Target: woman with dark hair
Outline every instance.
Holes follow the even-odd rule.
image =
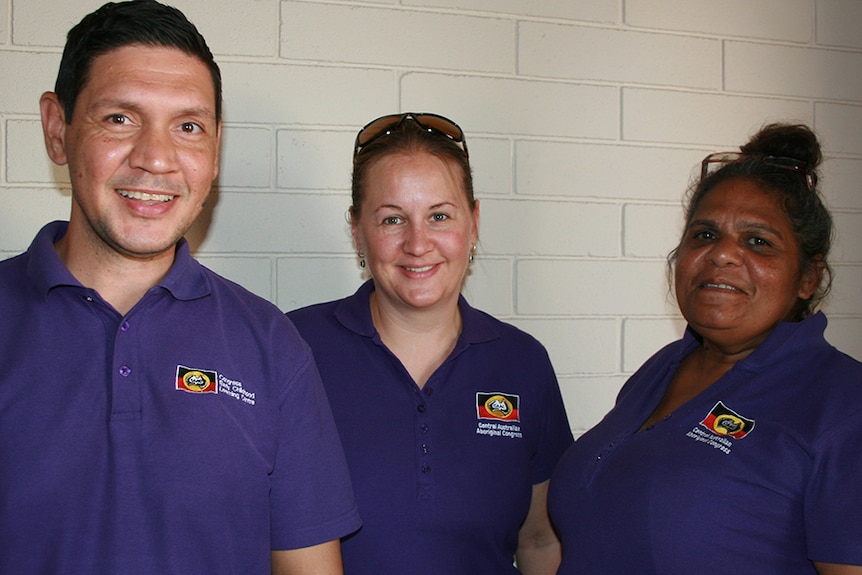
[[[355,294],[342,300],[308,307],[288,314],[313,350],[342,438],[363,523],[362,529],[342,542],[345,572],[350,575],[457,575],[554,574],[559,563],[559,543],[547,516],[546,496],[549,477],[558,459],[572,441],[558,384],[545,349],[532,337],[471,307],[460,293],[478,242],[479,202],[475,200],[466,144],[461,130],[452,120],[433,114],[407,113],[381,117],[360,130],[354,148],[353,197],[349,219],[359,263],[372,276]]]
[[[862,574],[862,497],[857,493],[862,476],[862,364],[829,345],[823,337],[827,317],[814,309],[829,290],[832,275],[827,260],[832,240],[832,220],[816,188],[821,146],[806,126],[776,124],[767,126],[737,152],[707,155],[687,205],[682,239],[668,259],[678,305],[688,325],[684,338],[655,353],[625,384],[609,414],[570,448],[553,474],[549,498],[550,513],[562,539],[563,557],[559,574],[689,575],[714,570],[731,573],[798,575]]]

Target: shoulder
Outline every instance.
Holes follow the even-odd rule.
[[[620,390],[617,397],[617,402],[630,395],[640,396],[644,395],[649,396],[656,390],[656,386],[662,386],[664,381],[674,372],[684,356],[696,345],[691,334],[687,333],[685,338],[668,343],[661,348],[640,365],[636,371],[629,377]]]
[[[47,288],[43,290],[39,290],[40,280],[30,277],[27,271],[29,258],[28,254],[24,253],[0,262],[0,296],[3,302],[3,311],[0,318],[0,325],[8,326],[14,329],[21,321],[25,321],[29,308],[44,298],[44,294]]]
[[[784,325],[774,331],[778,335],[776,344],[765,349],[770,354],[761,356],[746,369],[774,391],[777,403],[788,413],[799,413],[799,418],[822,430],[838,417],[862,411],[862,363],[831,345],[825,338],[826,316],[820,313],[801,322]],[[769,339],[762,347],[772,343]]]
[[[551,384],[556,388],[556,375],[550,356],[546,348],[537,338],[515,325],[498,319],[484,312],[471,308],[463,316],[463,325],[460,345],[464,346],[464,356],[458,365],[467,366],[476,374],[490,374],[507,381],[519,381],[520,385],[541,387]]]
[[[0,261],[0,285],[6,286],[10,286],[21,281],[21,276],[25,273],[29,259],[29,254],[26,252],[11,257],[7,259]]]
[[[827,346],[798,365],[796,371],[785,379],[784,386],[794,379],[801,388],[797,393],[787,393],[787,401],[793,406],[799,408],[800,416],[816,424],[822,434],[828,435],[833,427],[843,425],[845,421],[862,433],[862,363],[831,346]]]
[[[301,335],[313,349],[321,344],[327,347],[332,343],[334,337],[341,332],[348,332],[336,316],[340,307],[345,299],[318,303],[287,312],[286,316],[294,325]]]
[[[333,316],[336,308],[340,302],[345,301],[342,299],[318,303],[299,308],[286,312],[287,317],[295,324],[299,327],[300,325],[305,326],[316,323],[324,318]]]
[[[512,324],[497,318],[462,301],[460,308],[462,314],[464,335],[472,343],[493,343],[497,346],[515,346],[523,350],[530,350],[547,354],[544,345],[535,337],[526,331]]]
[[[277,347],[285,352],[292,351],[307,355],[307,346],[293,324],[275,304],[257,295],[235,282],[224,277],[201,265],[201,269],[209,287],[209,297],[199,298],[200,306],[195,312],[198,317],[205,316],[218,323],[218,329],[224,336],[235,340],[246,339],[257,342],[261,345]]]
[[[351,337],[357,335],[365,337],[372,337],[375,332],[372,321],[369,305],[369,299],[373,286],[370,280],[360,286],[355,293],[341,299],[315,304],[290,311],[286,314],[313,348],[317,342],[328,346],[332,342],[332,338],[338,336]]]
[[[220,275],[201,264],[200,267],[210,287],[212,295],[221,306],[238,306],[244,311],[253,313],[257,316],[268,316],[273,317],[284,315],[275,304],[253,293],[241,285]]]

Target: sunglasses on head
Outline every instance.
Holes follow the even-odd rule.
[[[727,164],[738,163],[757,157],[763,164],[793,171],[805,177],[808,190],[814,192],[818,180],[816,174],[808,168],[807,163],[796,159],[779,156],[753,156],[738,152],[720,152],[707,155],[702,162],[701,181],[709,175],[719,170]]]
[[[362,148],[382,136],[387,135],[399,129],[407,119],[414,121],[419,127],[429,132],[442,134],[460,146],[466,156],[469,157],[463,131],[455,122],[445,117],[431,113],[420,113],[406,112],[408,113],[386,115],[378,118],[365,125],[357,134],[354,145],[354,161]]]

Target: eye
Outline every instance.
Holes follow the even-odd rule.
[[[383,219],[383,224],[386,225],[397,225],[403,222],[402,218],[398,216],[389,216]]]
[[[716,239],[716,235],[712,231],[708,230],[701,230],[703,231],[696,232],[693,237],[699,240],[703,240],[707,241]]]
[[[122,114],[112,114],[108,116],[107,121],[112,124],[123,126],[129,123],[128,117]]]
[[[757,247],[765,247],[772,246],[770,242],[760,237],[752,237],[748,239],[748,244]]]
[[[441,222],[445,221],[450,218],[447,214],[441,213],[436,213],[431,216],[431,221],[434,222]]]
[[[191,134],[194,133],[199,133],[203,131],[203,128],[199,124],[192,122],[183,122],[180,127],[182,132]]]

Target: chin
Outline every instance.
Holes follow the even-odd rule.
[[[408,306],[418,309],[424,309],[432,307],[440,303],[443,299],[439,293],[427,292],[414,293],[404,294],[403,300]]]
[[[734,328],[744,324],[745,320],[745,316],[731,316],[724,314],[695,314],[688,316],[684,316],[686,320],[696,331],[705,330],[721,330]]]

